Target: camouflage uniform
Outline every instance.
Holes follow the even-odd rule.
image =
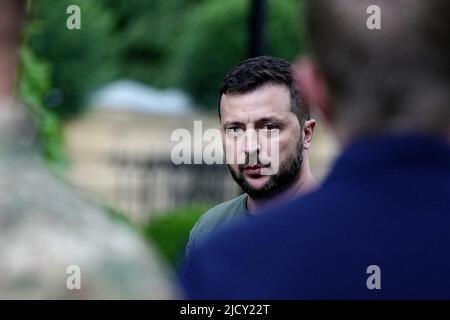
[[[29,123],[17,107],[13,108],[0,106],[0,299],[129,299],[169,299],[177,296],[175,288],[171,284],[169,272],[154,253],[134,231],[131,227],[113,220],[101,209],[83,200],[75,190],[51,173],[33,152],[32,134]],[[81,273],[80,281],[81,289],[68,289],[66,282],[72,283],[74,273],[66,273],[71,265],[79,266]]]

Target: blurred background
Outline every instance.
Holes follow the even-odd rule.
[[[298,30],[303,30],[303,2],[294,0],[133,0],[129,1],[109,0],[34,0],[27,3],[27,23],[20,52],[21,68],[18,81],[20,97],[33,115],[39,132],[39,150],[46,163],[84,193],[91,200],[102,204],[115,216],[127,221],[159,247],[165,258],[175,267],[179,264],[190,229],[201,214],[214,205],[237,196],[240,192],[224,165],[173,165],[170,158],[171,149],[177,143],[170,140],[173,129],[186,128],[193,133],[194,121],[203,120],[203,130],[218,127],[217,94],[222,78],[234,65],[251,56],[267,54],[294,61],[305,49],[305,35]],[[323,179],[337,151],[335,141],[319,118],[310,158],[313,172],[319,180]],[[69,30],[65,24],[71,15],[65,11],[72,4],[80,7],[80,29]]]

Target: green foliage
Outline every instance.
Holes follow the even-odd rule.
[[[212,108],[216,105],[218,97],[217,92],[221,82],[226,73],[235,65],[247,57],[249,1],[235,0],[224,1],[220,0],[214,0],[203,3],[192,11],[186,21],[184,34],[177,46],[171,65],[172,69],[171,74],[175,75],[176,83],[189,92],[202,105]],[[302,20],[300,15],[302,3],[294,0],[277,1],[270,0],[267,33],[267,54],[290,60],[294,59],[303,49],[304,37],[300,32]]]
[[[142,235],[151,246],[156,248],[164,259],[176,269],[180,266],[184,257],[184,251],[188,241],[190,232],[194,225],[203,213],[212,207],[208,204],[192,204],[187,206],[156,214],[148,223],[144,224],[135,223],[123,212],[115,208],[108,206],[104,206],[104,208],[111,218],[120,223],[123,223],[133,228]]]
[[[30,24],[27,29],[26,37],[32,50],[42,59],[51,63],[50,76],[50,83],[63,98],[56,101],[48,101],[60,117],[69,117],[78,113],[84,107],[83,98],[91,91],[103,84],[115,78],[118,74],[116,60],[118,53],[118,47],[116,39],[113,35],[114,20],[112,15],[100,2],[88,0],[42,0],[31,2],[30,18]],[[69,30],[66,25],[66,21],[69,16],[66,12],[68,6],[73,4],[80,6],[81,14],[81,30]]]
[[[58,117],[46,108],[44,104],[44,97],[50,85],[49,74],[49,65],[38,59],[26,44],[22,46],[19,52],[21,63],[21,70],[19,78],[19,91],[22,101],[29,107],[34,118],[38,133],[40,148],[43,158],[51,164],[59,166],[63,166],[67,164],[67,160],[63,148],[63,136],[62,131]]]
[[[115,32],[119,39],[120,61],[120,72],[122,77],[137,79],[151,85],[163,87],[172,85],[169,65],[174,46],[183,35],[184,22],[190,11],[199,3],[205,2],[205,0],[136,0],[127,2],[118,0],[103,0],[104,5],[108,7],[116,16]]]
[[[84,99],[91,92],[107,82],[121,77],[135,79],[156,87],[167,87],[180,86],[193,96],[197,103],[211,109],[215,109],[218,87],[225,74],[235,65],[247,57],[249,0],[135,0],[131,1],[109,0],[40,0],[31,2],[30,19],[31,23],[27,33],[30,47],[38,57],[51,63],[50,74],[50,94],[46,93],[47,105],[54,108],[56,114],[64,118],[78,114],[84,107]],[[293,0],[268,0],[267,54],[292,60],[302,51],[304,40],[301,16],[303,1]],[[66,10],[73,3],[81,8],[81,30],[68,30],[66,26],[67,15]]]
[[[184,36],[180,41],[174,57],[172,66],[176,71],[171,72],[176,75],[175,82],[191,94],[201,104],[213,106],[217,100],[217,92],[222,78],[231,67],[246,57],[247,29],[245,18],[248,7],[248,1],[235,0],[223,1],[216,1],[212,0],[202,5],[192,11],[188,19]]]
[[[184,256],[184,250],[188,240],[190,231],[200,216],[208,210],[211,206],[204,204],[199,204],[181,208],[159,215],[152,220],[144,229],[145,236],[154,244],[159,248],[162,254],[175,268],[179,266]]]

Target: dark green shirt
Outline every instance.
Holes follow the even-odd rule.
[[[250,215],[246,207],[247,194],[243,194],[229,201],[220,204],[214,207],[201,216],[191,231],[188,243],[186,247],[186,255],[188,256],[195,246],[205,239],[205,237],[214,231],[215,232],[221,229],[244,219]]]

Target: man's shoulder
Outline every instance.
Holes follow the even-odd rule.
[[[219,204],[205,212],[200,218],[194,226],[191,232],[189,242],[187,246],[188,250],[194,244],[205,238],[211,232],[227,226],[237,221],[242,218],[245,202],[248,195],[243,194],[231,200]]]
[[[199,221],[207,222],[209,221],[220,220],[229,218],[234,215],[241,212],[243,207],[246,200],[247,194],[243,194],[226,202],[221,203],[210,209],[203,215]]]
[[[244,194],[225,202],[221,203],[210,209],[205,213],[201,217],[198,221],[195,227],[198,231],[205,229],[213,228],[220,224],[233,221],[241,216],[245,200],[248,195]]]
[[[2,285],[12,290],[0,290],[0,299],[16,298],[21,299],[67,299],[76,298],[77,294],[60,285],[61,276],[69,266],[75,265],[83,270],[89,270],[83,277],[83,291],[86,298],[107,299],[150,298],[163,299],[170,298],[176,293],[170,281],[170,275],[154,248],[147,245],[132,226],[115,221],[101,208],[83,198],[79,191],[73,188],[46,168],[35,156],[32,151],[20,150],[13,150],[0,160],[0,181],[14,181],[16,189],[6,195],[0,195],[0,265]],[[19,252],[27,258],[27,268],[20,272],[16,272],[17,262],[14,257]],[[117,270],[120,281],[114,281],[104,273],[106,269]],[[30,279],[25,283],[17,287],[19,277]],[[59,247],[67,250],[53,250]]]

